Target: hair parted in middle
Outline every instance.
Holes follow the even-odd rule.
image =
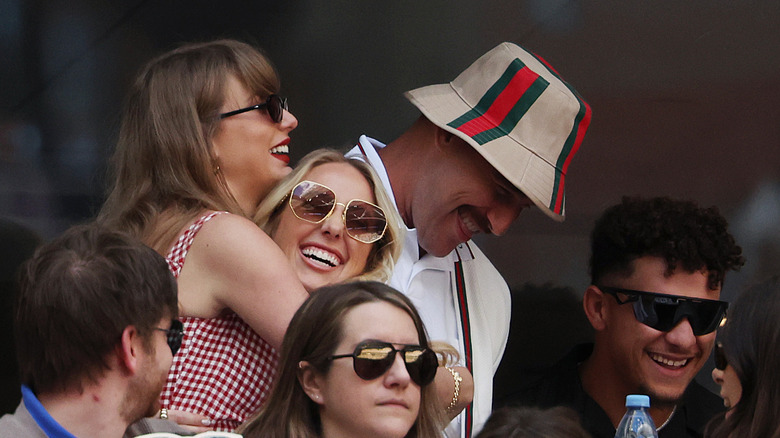
[[[332,363],[330,358],[344,337],[343,325],[346,314],[358,305],[374,302],[385,302],[401,309],[410,316],[418,333],[419,345],[430,348],[422,320],[411,302],[406,296],[386,284],[374,281],[355,281],[322,287],[314,291],[292,318],[283,342],[275,385],[267,402],[257,415],[242,426],[238,432],[247,438],[312,438],[320,436],[321,430],[318,405],[305,393],[298,380],[299,362],[308,361],[318,373],[326,374]],[[421,388],[421,401],[417,419],[406,437],[413,438],[439,438],[444,427],[443,410],[438,404],[434,384]]]
[[[679,267],[689,272],[706,270],[708,274],[708,287],[712,290],[721,287],[726,271],[737,270],[744,264],[741,249],[727,229],[728,225],[716,207],[702,208],[692,201],[674,200],[667,197],[644,198],[638,197],[624,197],[621,203],[608,208],[596,222],[591,235],[591,253],[590,264],[591,284],[598,285],[605,276],[614,274],[622,276],[631,276],[632,261],[645,256],[658,257],[665,260],[669,274]]]
[[[273,188],[260,204],[254,216],[254,222],[273,238],[283,210],[288,207],[286,202],[292,190],[297,184],[306,179],[306,175],[313,169],[321,165],[329,163],[343,163],[352,166],[364,176],[370,187],[378,206],[384,211],[387,222],[387,228],[383,237],[378,241],[372,244],[372,248],[367,261],[365,271],[356,279],[365,280],[387,281],[391,276],[395,262],[400,255],[403,242],[403,229],[399,226],[402,222],[393,203],[385,191],[379,178],[371,166],[362,160],[351,158],[347,158],[341,153],[332,149],[318,149],[304,156],[295,168]]]

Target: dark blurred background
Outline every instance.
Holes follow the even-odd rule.
[[[520,302],[544,300],[528,294],[569,289],[575,301],[587,285],[588,230],[601,211],[625,195],[667,195],[698,200],[703,205],[717,205],[729,220],[749,262],[739,274],[728,276],[723,295],[728,299],[747,284],[780,271],[780,25],[780,2],[727,0],[651,1],[622,0],[580,1],[573,0],[261,1],[0,0],[0,218],[23,227],[46,241],[74,223],[93,218],[104,196],[106,163],[117,134],[120,109],[130,80],[146,60],[183,42],[233,36],[264,48],[281,73],[283,90],[301,124],[292,134],[293,161],[318,146],[349,147],[364,133],[386,142],[395,138],[418,116],[415,108],[402,97],[402,92],[419,86],[450,81],[480,55],[502,41],[513,41],[541,55],[573,85],[594,109],[591,128],[567,175],[567,221],[555,224],[538,211],[525,212],[505,237],[478,240],[507,280]],[[527,305],[516,311],[512,340],[523,348],[506,362],[547,361],[565,351],[567,345],[549,349],[551,342],[573,343],[581,334],[553,333],[567,327],[553,304],[547,320],[530,319]]]

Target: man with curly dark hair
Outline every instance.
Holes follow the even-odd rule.
[[[665,197],[647,199],[625,197],[620,204],[608,208],[596,222],[591,238],[590,285],[583,295],[583,309],[595,331],[595,344],[578,346],[531,385],[509,396],[507,402],[544,407],[566,404],[578,411],[585,427],[593,436],[611,438],[625,410],[625,397],[629,394],[648,394],[651,399],[650,412],[659,430],[659,437],[701,437],[706,422],[723,408],[719,398],[697,383],[694,378],[710,354],[715,338],[715,331],[724,318],[727,304],[719,299],[725,273],[730,270],[738,270],[744,263],[741,250],[727,230],[728,224],[715,207],[703,208],[690,201],[673,200]]]

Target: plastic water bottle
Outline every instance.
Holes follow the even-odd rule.
[[[627,413],[622,418],[616,431],[615,438],[659,438],[653,421],[647,410],[650,405],[650,400],[648,395],[627,395],[626,400]]]

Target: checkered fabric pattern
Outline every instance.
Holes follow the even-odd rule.
[[[258,410],[269,394],[278,361],[278,353],[235,313],[227,311],[216,318],[181,317],[185,331],[182,346],[173,359],[173,363],[161,396],[161,406],[170,409],[182,410],[205,415],[215,420],[215,429],[221,431],[233,431],[249,416]],[[178,277],[194,237],[206,221],[223,212],[212,212],[193,223],[180,237],[166,258],[174,275]]]

